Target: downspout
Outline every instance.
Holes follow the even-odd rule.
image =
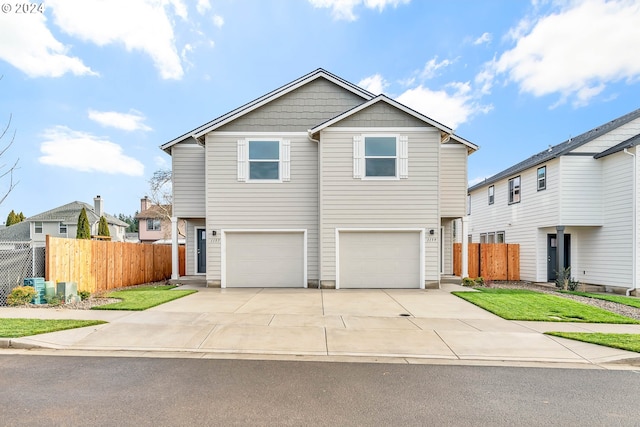
[[[632,285],[626,290],[626,296],[629,296],[631,292],[636,290],[636,270],[637,258],[636,260],[637,252],[637,210],[636,205],[637,201],[636,186],[636,158],[635,154],[629,152],[627,147],[623,152],[633,157],[633,170],[632,193],[632,256]]]
[[[317,144],[318,178],[318,185],[317,189],[318,193],[318,201],[317,199],[318,206],[317,213],[318,221],[317,223],[318,229],[317,231],[318,235],[318,290],[322,289],[321,283],[322,281],[322,228],[322,218],[321,195],[322,191],[321,178],[321,166],[320,143],[319,138],[318,140],[314,139],[312,134],[310,130],[308,130],[307,135],[309,140]]]

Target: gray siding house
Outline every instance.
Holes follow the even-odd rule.
[[[383,95],[377,96],[322,69],[318,69],[161,146],[172,157],[174,254],[173,278],[178,279],[176,228],[179,220],[186,220],[186,276],[202,275],[209,286],[230,287],[416,288],[439,287],[441,274],[452,274],[453,223],[466,216],[467,157],[479,147],[452,133],[451,129]]]
[[[520,244],[521,279],[542,282],[554,281],[558,272],[570,266],[572,276],[581,282],[615,288],[626,288],[630,293],[638,290],[638,219],[638,165],[637,146],[640,141],[640,108],[537,154],[469,188],[471,212],[468,239],[474,242],[503,242]]]

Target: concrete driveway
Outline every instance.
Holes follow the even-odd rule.
[[[122,355],[197,357],[317,358],[334,360],[355,357],[366,361],[380,359],[405,363],[424,363],[428,361],[525,363],[534,362],[571,364],[582,367],[600,367],[606,363],[638,357],[636,353],[547,336],[541,332],[554,330],[587,332],[596,331],[640,333],[640,325],[602,325],[565,323],[506,321],[451,294],[451,290],[467,290],[457,285],[443,284],[440,290],[329,290],[307,289],[215,289],[199,287],[197,293],[142,312],[0,308],[0,317],[21,317],[95,319],[107,320],[109,324],[10,340],[13,347],[40,347],[61,350],[103,352],[117,352]],[[4,348],[10,344],[4,340]]]

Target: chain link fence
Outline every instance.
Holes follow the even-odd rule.
[[[41,246],[37,246],[32,242],[22,242],[0,241],[0,306],[5,306],[7,297],[12,289],[23,284],[25,278],[40,277],[45,277],[45,247]]]

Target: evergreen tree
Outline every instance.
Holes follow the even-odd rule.
[[[17,218],[20,220],[17,222],[21,222],[25,220],[25,217],[23,213],[21,211],[17,216]]]
[[[7,227],[12,225],[18,222],[16,215],[13,209],[10,213],[9,213],[7,218],[5,224]]]
[[[79,215],[77,226],[77,232],[76,239],[91,239],[91,233],[90,226],[85,209],[83,207]]]
[[[105,217],[101,215],[98,228],[98,235],[101,236],[110,236],[110,233],[107,221]]]

